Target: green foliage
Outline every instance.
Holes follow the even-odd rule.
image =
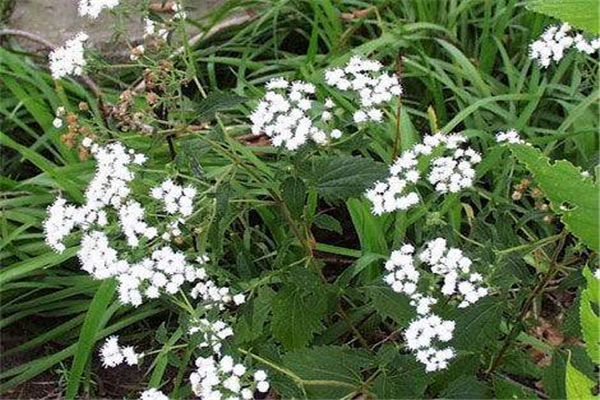
[[[179,293],[131,309],[114,301],[112,281],[97,282],[78,268],[76,238],[68,241],[64,254],[51,253],[44,241],[45,209],[59,194],[78,203],[93,173],[95,161],[84,161],[60,139],[67,132],[52,125],[57,107],[64,106],[102,142],[119,141],[149,157],[133,190],[148,204],[147,189],[168,177],[199,189],[194,214],[184,222],[176,248],[194,257],[206,252],[213,260],[205,267],[212,280],[248,297],[245,304],[228,306],[222,315],[235,332],[222,348],[250,366],[267,370],[273,390],[268,398],[579,398],[587,396],[598,357],[598,282],[583,265],[597,265],[598,235],[597,134],[598,126],[598,62],[584,55],[568,56],[554,68],[542,71],[529,60],[526,48],[552,20],[527,10],[527,6],[592,31],[593,6],[578,15],[562,13],[565,2],[508,0],[468,2],[422,0],[357,2],[263,0],[230,2],[203,21],[190,21],[203,32],[231,15],[254,15],[250,21],[197,39],[180,50],[168,39],[163,53],[149,53],[138,65],[95,65],[90,74],[102,86],[104,108],[89,89],[71,80],[54,81],[36,62],[38,58],[11,51],[12,41],[0,50],[0,139],[3,152],[0,209],[0,273],[3,335],[20,334],[25,342],[4,347],[2,357],[17,364],[0,372],[0,393],[9,398],[39,376],[64,369],[65,384],[57,387],[63,397],[101,397],[99,381],[107,379],[95,358],[101,340],[116,333],[143,351],[151,351],[139,366],[140,381],[123,384],[113,398],[137,398],[142,387],[160,387],[174,398],[193,398],[188,379],[196,357],[208,354],[188,332],[192,314],[202,319],[213,314]],[[403,331],[417,315],[407,298],[382,283],[383,263],[402,243],[419,244],[439,236],[468,255],[491,289],[489,296],[466,308],[454,310],[456,298],[434,305],[434,313],[457,322],[451,345],[458,353],[446,370],[428,374],[407,347]],[[442,197],[424,180],[417,186],[421,204],[407,211],[375,217],[363,191],[387,176],[395,147],[401,152],[420,142],[423,135],[437,129],[444,133],[461,132],[482,155],[473,189]],[[294,154],[272,146],[262,136],[249,136],[248,114],[264,91],[264,83],[277,76],[316,82],[318,97],[341,96],[335,120],[347,125],[342,139],[321,147],[309,144]],[[349,117],[356,107],[346,98],[319,85],[324,69],[341,65],[356,53],[380,60],[388,71],[402,71],[403,101],[384,108],[384,123],[354,127]],[[135,95],[131,113],[155,129],[152,134],[120,129],[119,121],[103,112],[118,105],[122,88],[135,87],[144,67],[161,75],[158,107],[150,107],[143,95]],[[510,145],[516,164],[494,140],[493,133],[515,127],[533,147]],[[569,337],[558,345],[539,331],[547,325]],[[544,195],[573,235],[564,235],[563,224],[545,208]],[[530,178],[529,188],[515,197],[515,186]],[[169,57],[173,67],[164,71],[159,62]],[[154,218],[161,210],[149,207],[146,217]],[[582,170],[597,172],[593,178],[582,178]],[[80,100],[88,103],[90,111],[79,111]],[[567,6],[574,11],[582,2],[574,0]]]
[[[581,296],[579,309],[582,335],[586,345],[586,349],[592,361],[599,365],[600,361],[600,318],[598,315],[598,311],[600,304],[600,284],[598,279],[593,276],[589,268],[584,268],[583,273],[587,282],[587,288],[581,292]]]
[[[527,8],[533,11],[547,15],[568,23],[577,28],[582,29],[592,34],[600,35],[600,1],[596,0],[570,0],[566,1],[560,0],[530,0],[527,4]]]
[[[322,319],[327,311],[326,300],[322,292],[308,292],[295,287],[286,287],[278,292],[274,297],[272,303],[272,316],[271,329],[274,337],[280,341],[286,349],[291,349],[306,346],[310,341],[315,333],[320,332],[323,328]]]
[[[291,351],[283,356],[283,365],[301,379],[301,384],[308,398],[319,399],[342,398],[351,394],[359,389],[363,381],[361,370],[371,364],[372,358],[367,351],[335,346],[322,346],[308,349]]]
[[[565,159],[551,164],[548,158],[543,155],[541,151],[529,146],[521,145],[511,145],[511,150],[517,159],[527,167],[531,172],[550,201],[554,212],[561,216],[562,220],[574,234],[578,236],[586,245],[595,250],[600,250],[600,216],[598,206],[600,199],[600,187],[590,179],[582,176],[581,171]]]
[[[592,390],[598,383],[590,379],[574,367],[571,362],[569,357],[566,367],[565,383],[566,389],[566,398],[570,400],[587,400],[597,397],[592,394]]]
[[[372,302],[373,306],[382,317],[393,319],[398,325],[403,326],[407,325],[416,315],[414,309],[410,304],[410,300],[405,295],[394,292],[389,286],[371,286],[366,288],[367,293]]]
[[[387,168],[384,164],[362,157],[337,156],[335,157],[313,157],[309,160],[310,164],[306,169],[302,171],[302,177],[307,180],[308,184],[312,187],[316,188],[317,192],[327,201],[345,200],[351,197],[360,197],[368,187],[375,181],[384,177],[387,172]]]

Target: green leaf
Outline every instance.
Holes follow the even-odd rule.
[[[422,364],[415,360],[414,355],[404,354],[400,354],[394,346],[388,345],[382,347],[378,354],[380,368],[382,372],[373,382],[372,388],[369,390],[380,399],[404,399],[423,398],[426,387],[432,378],[431,374],[427,374]]]
[[[337,233],[341,235],[343,232],[342,227],[339,221],[333,217],[327,214],[318,214],[315,218],[313,222],[318,228],[331,231]]]
[[[492,398],[492,394],[490,389],[487,384],[479,380],[473,376],[463,376],[450,383],[446,389],[441,395],[442,398],[447,399],[485,399]]]
[[[478,350],[488,345],[497,343],[500,332],[501,312],[499,303],[487,297],[464,309],[456,309],[454,319],[456,322],[455,332],[453,342],[457,349],[472,350]]]
[[[67,385],[65,398],[70,400],[77,396],[81,376],[95,345],[97,332],[103,328],[108,319],[108,313],[112,312],[108,306],[111,301],[116,290],[116,282],[113,278],[104,281],[100,286],[89,306],[79,337]]]
[[[301,217],[306,199],[307,191],[306,186],[302,180],[294,177],[290,177],[282,182],[281,187],[282,198],[293,217],[297,219]]]
[[[414,308],[410,304],[410,300],[404,295],[395,292],[387,286],[382,285],[380,286],[370,286],[366,288],[368,295],[371,299],[373,306],[382,317],[392,319],[401,326],[405,326],[416,316]]]
[[[600,0],[531,0],[526,3],[526,7],[532,11],[544,14],[568,23],[577,28],[582,29],[592,34],[600,34]]]
[[[306,346],[317,332],[321,331],[323,327],[321,320],[325,315],[326,311],[326,298],[321,291],[310,293],[305,292],[293,287],[285,287],[277,293],[272,302],[272,318],[271,329],[275,338],[282,342],[285,348],[290,349],[302,347]]]
[[[599,218],[600,187],[591,180],[582,176],[580,170],[567,161],[563,160],[550,164],[549,159],[539,150],[531,146],[523,145],[510,145],[511,150],[516,158],[527,167],[551,202],[552,211],[561,216],[561,219],[574,235],[578,236],[585,244],[596,251],[600,251],[600,225]]]
[[[550,365],[542,370],[542,382],[544,390],[549,396],[550,398],[557,399],[563,399],[566,397],[565,386],[565,375],[567,358],[563,352],[557,349],[552,353],[552,361]]]
[[[384,233],[383,218],[375,216],[371,213],[369,202],[367,200],[349,199],[347,202],[347,207],[349,212],[355,229],[358,235],[363,253],[367,253],[388,254],[388,249]]]
[[[233,108],[241,104],[246,101],[245,97],[230,93],[222,92],[210,92],[207,97],[199,102],[194,108],[194,118],[191,122],[203,122],[208,121],[214,118],[217,112]]]
[[[499,399],[505,399],[509,400],[520,399],[537,399],[538,397],[535,393],[524,386],[515,382],[507,380],[503,377],[496,377],[493,382],[494,392],[494,398]]]
[[[271,311],[271,306],[275,292],[268,287],[264,287],[259,290],[257,297],[244,304],[238,318],[235,328],[235,340],[239,343],[249,342],[257,339],[262,335],[265,324]]]
[[[594,363],[598,364],[600,360],[600,318],[593,309],[592,304],[593,302],[598,309],[598,290],[599,282],[587,267],[582,271],[588,283],[587,287],[581,294],[579,311],[582,335],[586,346],[586,350],[589,356]]]
[[[363,381],[361,371],[372,363],[372,358],[367,351],[335,346],[321,346],[312,348],[294,351],[286,354],[282,357],[284,366],[299,377],[308,397],[318,399],[340,399],[359,389]]]
[[[376,162],[368,158],[345,156],[336,156],[332,157],[313,157],[311,165],[306,169],[302,171],[302,177],[306,179],[310,184],[316,188],[318,193],[327,201],[343,200],[352,197],[359,197],[376,181],[383,178],[387,172],[387,168],[384,164]]]
[[[567,399],[570,400],[589,400],[589,399],[598,398],[592,394],[592,390],[595,386],[597,384],[578,370],[571,364],[570,353],[567,362],[565,374],[565,383]]]

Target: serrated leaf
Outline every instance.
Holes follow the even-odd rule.
[[[384,164],[376,162],[370,159],[361,157],[341,156],[334,156],[332,157],[313,157],[311,166],[302,172],[302,177],[307,179],[316,189],[319,194],[327,201],[343,200],[352,197],[361,197],[365,190],[369,187],[376,181],[386,176],[387,168]]]
[[[581,293],[579,312],[582,336],[586,346],[586,350],[589,356],[594,363],[598,364],[600,360],[600,318],[593,309],[592,303],[598,304],[598,280],[592,274],[590,270],[586,267],[583,272],[588,284],[587,288]]]
[[[589,33],[596,34],[600,34],[600,0],[531,0],[526,3],[526,7],[532,11],[544,14],[568,23],[577,28],[583,29]]]
[[[524,387],[524,386],[505,379],[503,377],[499,377],[495,379],[493,383],[495,399],[505,399],[509,400],[520,399],[537,399],[538,397],[534,392]]]
[[[462,376],[449,384],[445,391],[440,396],[445,399],[487,399],[492,397],[491,391],[487,384],[479,380],[473,376]]]
[[[478,350],[490,344],[496,343],[500,332],[501,313],[500,304],[488,297],[483,299],[468,307],[463,309],[457,309],[455,318],[456,324],[454,334],[454,338],[452,342],[457,349],[472,350]]]
[[[249,342],[257,339],[262,335],[266,321],[268,320],[268,316],[271,311],[271,306],[275,293],[272,289],[265,287],[260,289],[258,295],[250,301],[244,304],[240,313],[234,330],[236,342],[241,343]]]
[[[567,359],[563,352],[557,349],[552,354],[552,360],[551,364],[542,370],[542,382],[544,390],[550,398],[557,399],[564,399],[566,395],[565,392],[565,378],[564,380]]]
[[[380,286],[370,286],[366,288],[368,295],[371,299],[373,306],[382,317],[392,319],[401,326],[407,326],[408,324],[416,315],[414,308],[410,304],[410,300],[404,295],[395,292],[387,286],[382,285]]]
[[[233,108],[246,101],[246,98],[232,93],[218,92],[212,92],[204,99],[199,102],[194,108],[194,117],[193,122],[203,122],[208,121],[214,118],[216,112]]]
[[[271,329],[274,337],[280,341],[286,349],[292,349],[306,346],[317,332],[321,331],[323,327],[321,320],[326,315],[326,298],[321,291],[310,293],[305,292],[293,287],[286,287],[277,293],[272,302],[272,316]]]
[[[298,350],[286,354],[282,357],[284,366],[303,380],[309,382],[303,385],[309,398],[324,399],[337,399],[342,398],[360,388],[362,381],[361,370],[371,364],[373,358],[364,350],[333,346],[321,346],[308,349]],[[316,380],[320,383],[309,383]]]
[[[597,384],[574,367],[571,363],[570,355],[566,365],[565,376],[566,399],[571,400],[590,400],[588,399],[598,398],[592,394],[592,390],[595,386]]]
[[[306,186],[302,180],[294,177],[290,177],[282,182],[281,189],[282,197],[292,216],[297,219],[301,217],[306,198],[307,191]]]
[[[382,371],[380,375],[374,380],[370,391],[380,399],[391,399],[422,398],[428,384],[432,378],[431,374],[427,374],[422,364],[416,361],[414,355],[400,354],[397,349],[392,346],[384,346],[378,353],[379,364]],[[410,381],[410,385],[405,384]]]
[[[600,239],[599,235],[600,227],[599,217],[600,186],[588,178],[583,177],[580,170],[567,161],[563,160],[550,164],[549,159],[539,150],[531,146],[523,145],[510,145],[511,150],[516,158],[533,174],[540,187],[551,202],[552,211],[561,216],[561,219],[573,234],[580,238],[585,244],[596,251],[600,251]]]

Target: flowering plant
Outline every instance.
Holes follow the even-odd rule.
[[[223,400],[263,398],[579,398],[594,395],[598,353],[598,189],[595,157],[599,142],[588,135],[597,129],[597,39],[573,20],[530,33],[526,22],[510,41],[494,35],[514,28],[491,17],[492,8],[444,3],[434,10],[416,1],[391,5],[381,1],[369,8],[331,2],[260,2],[258,10],[238,13],[246,4],[229,3],[214,15],[229,19],[196,21],[183,0],[129,5],[115,0],[80,0],[77,13],[86,20],[139,13],[143,34],[130,42],[122,63],[104,64],[93,53],[95,40],[83,31],[49,52],[47,72],[5,49],[0,60],[11,72],[0,74],[12,97],[0,110],[11,117],[11,134],[0,133],[1,142],[13,155],[5,179],[6,236],[0,243],[7,266],[0,270],[0,282],[8,295],[1,326],[15,327],[30,315],[57,319],[24,344],[8,349],[9,357],[49,343],[62,349],[0,373],[0,392],[12,394],[22,384],[62,363],[62,377],[55,389],[68,400],[80,395],[161,400],[184,398]],[[513,5],[492,10],[515,20],[536,18],[534,13]],[[24,84],[40,101],[34,104],[16,82]],[[118,390],[106,387],[118,375]],[[13,132],[31,134],[31,142]]]

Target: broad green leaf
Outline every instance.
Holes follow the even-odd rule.
[[[444,392],[441,393],[441,397],[445,399],[485,399],[492,398],[492,393],[487,383],[479,380],[474,376],[463,376],[450,383]]]
[[[552,211],[561,216],[561,219],[573,234],[577,236],[588,246],[596,251],[600,251],[600,239],[599,235],[600,227],[599,217],[600,187],[590,179],[582,176],[580,170],[569,162],[565,160],[558,161],[553,164],[550,163],[548,158],[539,150],[531,146],[523,145],[510,145],[511,150],[516,158],[533,174],[540,187],[551,202]]]
[[[579,310],[582,336],[586,346],[586,350],[593,363],[600,364],[600,318],[594,310],[592,303],[598,310],[598,290],[599,282],[587,267],[582,271],[588,283],[587,288],[581,293],[580,306]]]
[[[568,23],[577,28],[582,29],[591,34],[600,34],[600,0],[530,0],[526,3],[526,7],[532,11],[544,14]]]
[[[258,295],[250,301],[245,303],[242,307],[234,329],[236,342],[241,343],[249,342],[259,338],[263,334],[264,326],[268,319],[268,316],[271,311],[271,306],[275,292],[267,286],[259,289]]]
[[[217,112],[234,108],[246,101],[246,98],[232,93],[220,92],[211,92],[207,97],[196,104],[194,104],[194,109],[193,114],[194,118],[192,121],[197,123],[208,121],[214,118]]]
[[[410,321],[416,316],[414,308],[410,305],[410,301],[407,296],[395,292],[387,286],[381,285],[379,286],[370,286],[366,288],[367,294],[371,299],[373,306],[382,317],[392,319],[401,327],[407,326]]]
[[[535,399],[539,398],[534,392],[530,390],[522,384],[515,381],[508,380],[502,377],[496,377],[493,382],[494,392],[494,399],[501,399],[511,400],[520,399]]]
[[[301,216],[306,199],[307,191],[306,186],[302,180],[294,177],[289,177],[281,183],[281,193],[284,201],[292,216],[297,219]]]
[[[379,399],[390,399],[423,398],[426,387],[432,378],[431,374],[426,373],[423,364],[419,363],[412,354],[400,354],[394,346],[390,345],[385,345],[378,353],[378,364],[381,372],[374,381],[370,390]]]
[[[456,322],[453,343],[457,349],[464,350],[477,350],[489,345],[497,342],[500,331],[501,313],[500,304],[488,297],[483,299],[464,309],[456,309],[454,319]]]
[[[272,316],[271,329],[274,336],[277,339],[288,349],[303,347],[309,343],[314,334],[322,330],[323,326],[321,320],[325,316],[326,310],[326,300],[321,290],[313,293],[307,293],[294,287],[285,287],[279,291],[273,299],[272,306]]]
[[[367,351],[335,346],[323,346],[308,349],[298,350],[286,354],[282,357],[284,366],[298,376],[303,382],[303,386],[309,398],[322,399],[340,399],[359,389],[363,381],[361,371],[372,363],[372,359]]]
[[[306,179],[308,183],[316,188],[318,193],[327,201],[343,200],[352,197],[361,197],[365,190],[369,187],[376,181],[383,178],[386,174],[387,168],[384,164],[376,162],[368,158],[344,156],[335,156],[331,157],[312,157],[312,164],[302,171],[302,178]]]
[[[77,396],[81,377],[86,364],[94,348],[97,338],[97,332],[104,328],[103,321],[107,319],[108,315],[107,313],[112,312],[108,306],[111,301],[116,290],[116,282],[113,278],[104,281],[97,290],[96,294],[91,302],[82,326],[75,352],[72,367],[70,369],[65,398],[72,399]]]
[[[592,394],[592,389],[596,386],[596,382],[594,382],[573,366],[569,356],[566,367],[565,376],[566,398],[569,400],[586,400],[598,398]]]

